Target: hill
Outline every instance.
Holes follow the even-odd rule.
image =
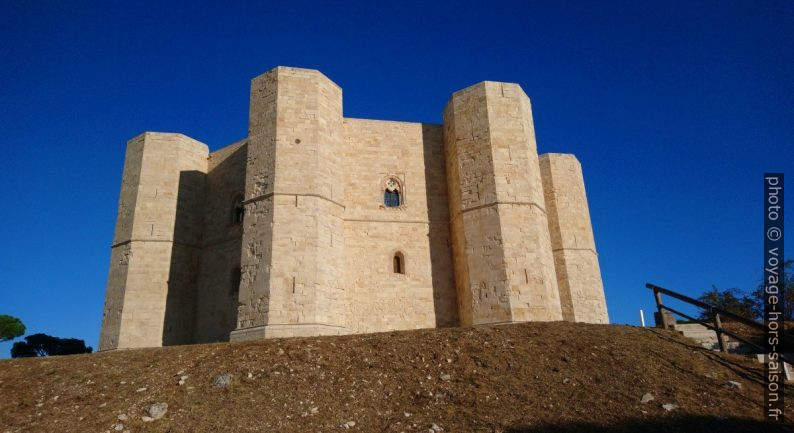
[[[86,355],[0,361],[0,432],[259,432],[523,432],[680,431],[684,432],[777,431],[762,422],[762,366],[739,356],[711,352],[671,332],[656,329],[557,322],[409,331],[334,337],[280,339],[234,344],[226,343],[119,351]],[[728,380],[740,383],[740,388],[727,386]],[[643,403],[644,394],[650,393],[654,399]]]

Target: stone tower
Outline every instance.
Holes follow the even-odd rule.
[[[279,67],[251,81],[248,157],[245,186],[245,213],[237,330],[232,333],[231,340],[278,336],[338,334],[345,325],[343,308],[346,301],[342,287],[344,252],[343,220],[344,200],[342,153],[342,90],[319,71]]]
[[[118,209],[118,215],[112,249],[104,315],[100,338],[100,348],[160,346],[191,343],[198,264],[202,225],[201,211],[208,152],[206,145],[180,134],[151,133],[147,132],[128,141]]]
[[[492,82],[483,82],[453,94],[444,112],[444,140],[449,181],[449,197],[452,236],[461,324],[470,325],[511,322],[561,320],[562,315],[535,138],[529,98],[517,84]]]
[[[540,164],[556,271],[562,305],[563,318],[568,321],[596,323],[608,323],[608,318],[601,276],[587,202],[581,165],[574,155],[550,153],[540,156]]]
[[[463,325],[557,320],[609,323],[581,168],[574,155],[550,154],[538,156],[530,100],[518,84],[485,81],[453,94],[443,113],[443,124],[436,124],[343,118],[342,89],[319,71],[279,66],[251,81],[248,136],[210,153],[205,144],[180,134],[147,132],[128,141],[106,297],[99,350],[277,337],[328,335]]]

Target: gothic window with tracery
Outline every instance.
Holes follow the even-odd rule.
[[[391,178],[386,181],[385,185],[384,196],[384,205],[387,207],[399,207],[401,204],[401,196],[400,185],[398,181],[392,178]]]

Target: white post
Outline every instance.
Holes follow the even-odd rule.
[[[640,315],[641,325],[643,327],[645,327],[645,323],[643,310],[641,308],[639,311]]]

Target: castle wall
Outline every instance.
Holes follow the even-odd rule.
[[[275,337],[321,335],[542,320],[566,320],[604,323],[608,320],[580,165],[572,155],[548,154],[538,158],[530,100],[517,84],[484,82],[454,93],[444,111],[443,125],[342,118],[342,89],[317,70],[278,67],[252,80],[248,138],[209,154],[206,145],[179,134],[145,133],[128,142],[100,341],[100,350]],[[383,194],[390,178],[399,183],[399,207],[386,207]],[[242,221],[235,217],[235,203],[241,201],[246,213]],[[402,258],[398,271],[393,258]]]
[[[118,205],[117,217],[111,251],[111,257],[102,324],[100,333],[99,350],[116,349],[119,344],[119,336],[121,332],[121,317],[124,305],[127,278],[131,253],[132,228],[140,178],[140,170],[143,154],[143,141],[146,134],[142,134],[128,141],[126,149],[121,188]]]
[[[345,218],[345,286],[348,292],[347,306],[348,330],[355,333],[457,325],[457,307],[453,278],[449,240],[447,193],[441,126],[437,125],[355,119],[344,119],[345,143],[344,148],[346,200]],[[384,207],[384,180],[391,175],[401,181],[403,205],[397,208]],[[404,260],[404,274],[394,272],[392,257],[398,252],[402,253]]]
[[[204,211],[204,233],[199,272],[194,342],[199,343],[229,340],[229,334],[236,328],[243,224],[236,221],[234,209],[235,201],[242,197],[245,187],[247,140],[243,140],[211,153],[208,162],[207,187]]]
[[[238,330],[233,333],[232,339],[280,336],[331,334],[344,333],[346,324],[344,310],[346,299],[343,288],[344,228],[342,219],[344,194],[342,163],[342,90],[318,71],[280,67],[252,81],[252,102],[248,173],[246,181],[247,214],[243,240],[243,280],[241,288]],[[257,258],[255,249],[269,244],[268,261]]]
[[[251,83],[247,153],[245,173],[245,213],[241,251],[241,279],[238,299],[237,330],[262,327],[267,323],[270,303],[270,264],[272,253],[274,184],[275,180],[275,145],[277,114],[276,110],[277,90],[277,70],[273,70],[253,79]],[[238,331],[234,331],[229,338],[234,339]]]
[[[484,82],[455,93],[444,111],[444,134],[452,224],[456,279],[462,324],[476,324],[536,320],[560,320],[562,316],[549,234],[529,99],[517,84]]]
[[[204,187],[208,150],[204,144],[179,134],[145,133],[128,142],[119,208],[100,344],[100,349],[158,346],[165,344],[183,344],[191,341],[194,316],[196,280],[203,222],[201,209],[203,205]]]
[[[609,323],[601,276],[587,202],[581,165],[574,155],[553,153],[540,156],[540,164],[548,213],[548,219],[560,293],[563,300],[563,319],[570,321],[596,323]]]

